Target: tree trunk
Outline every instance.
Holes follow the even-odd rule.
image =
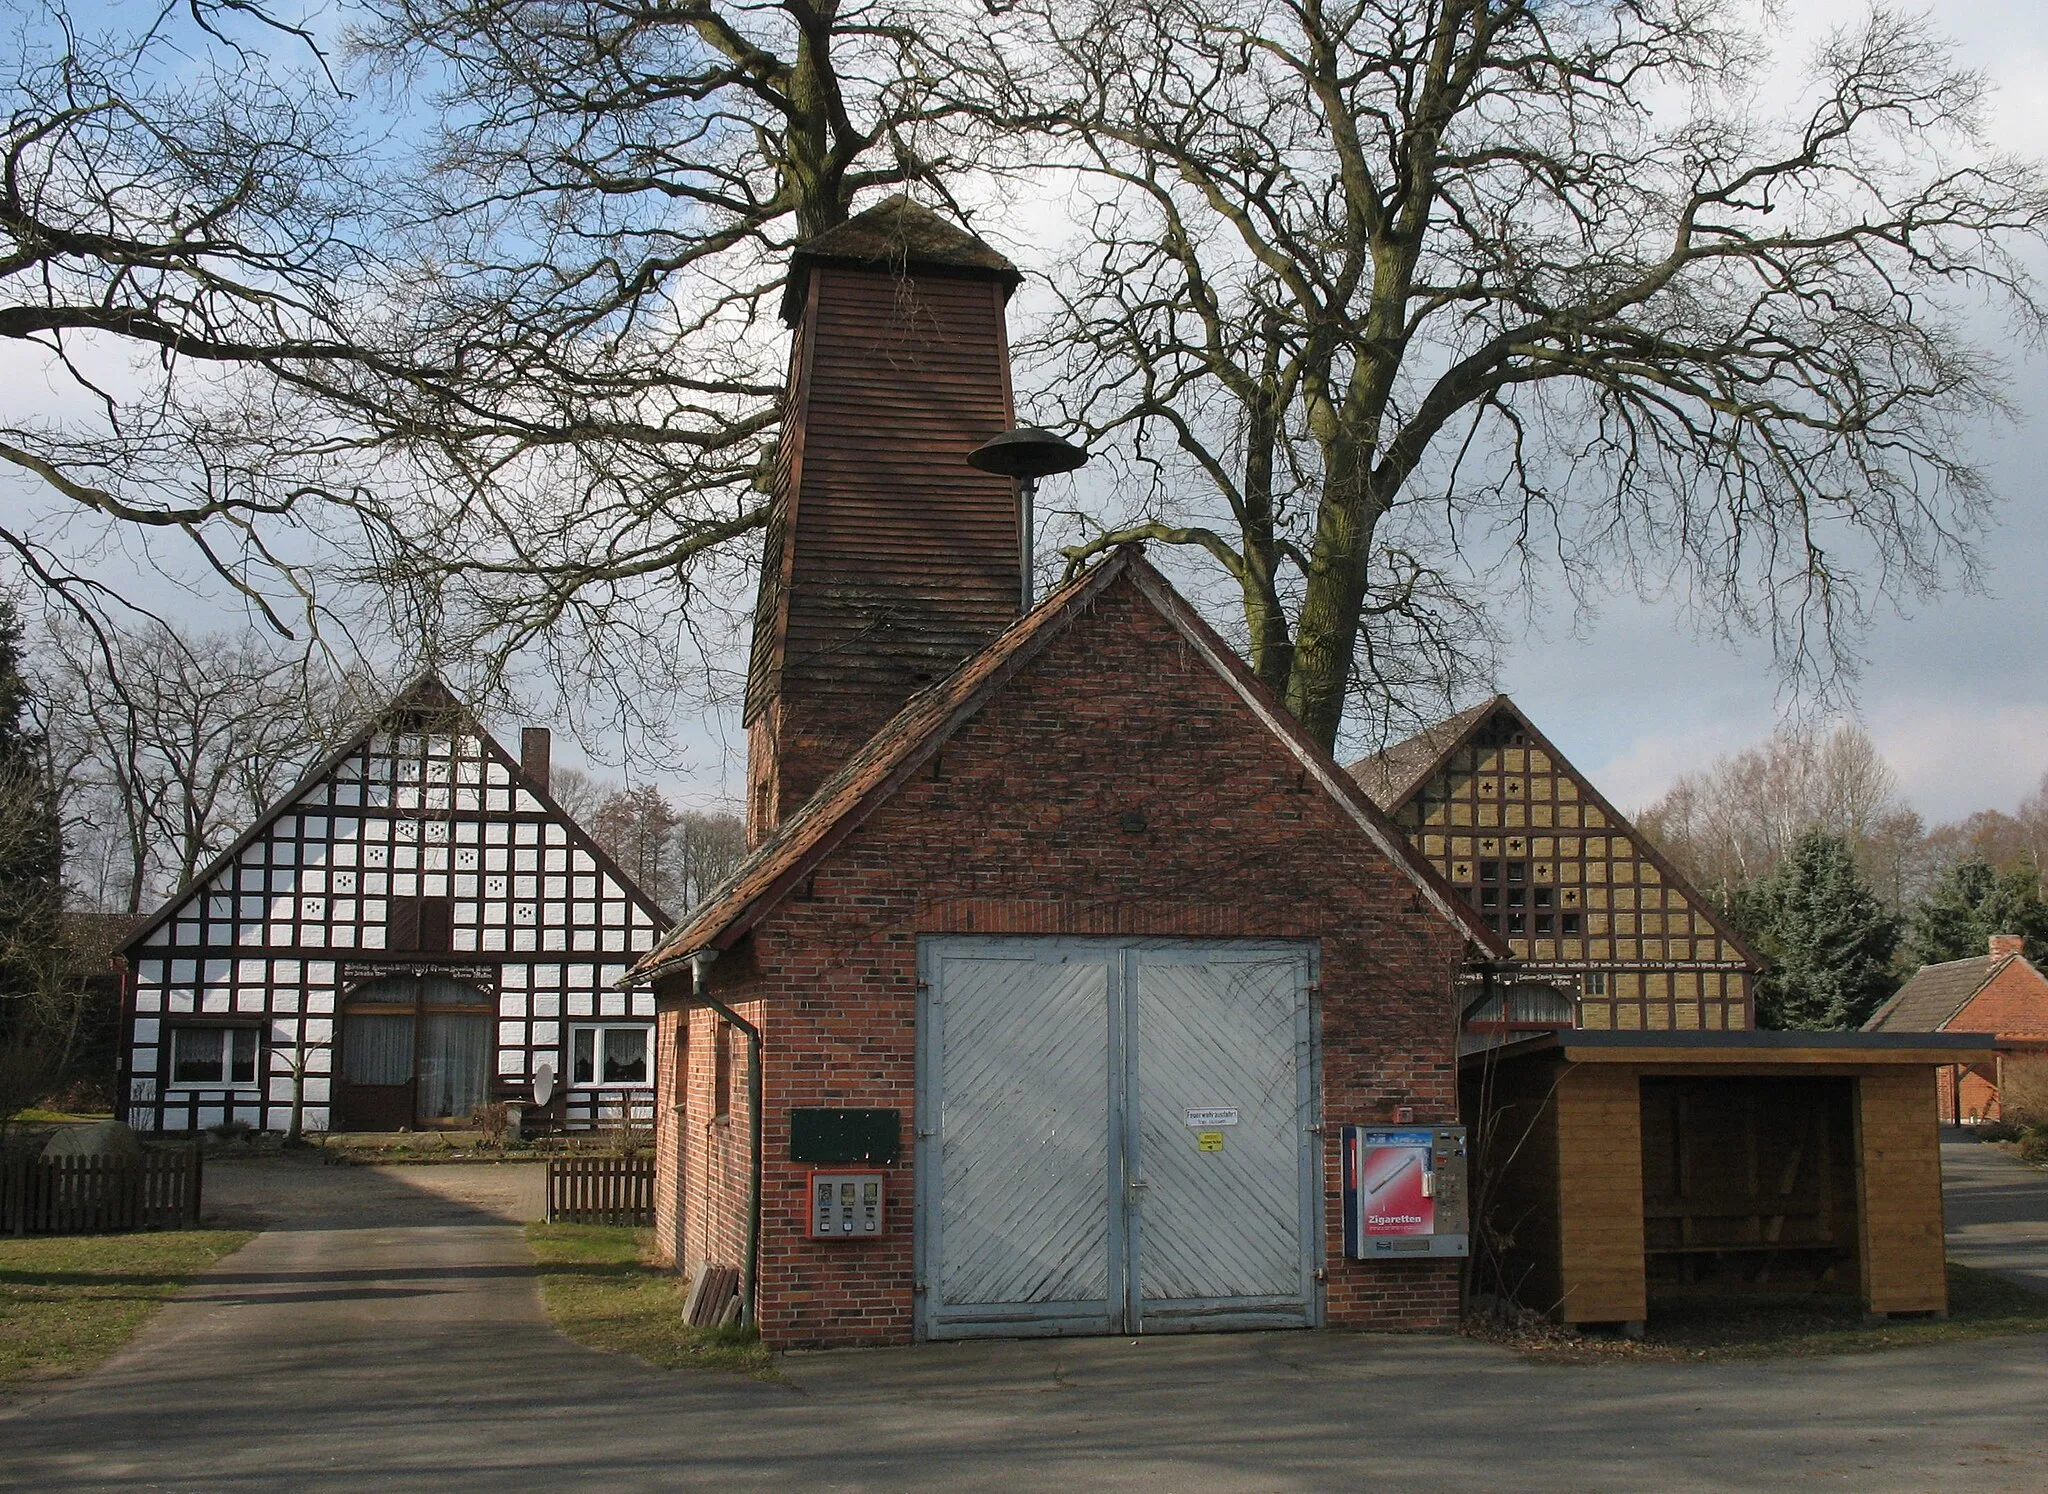
[[[1387,507],[1371,492],[1360,466],[1358,446],[1347,437],[1340,437],[1326,446],[1328,464],[1305,592],[1296,629],[1294,655],[1285,693],[1286,704],[1309,735],[1326,750],[1334,750],[1342,720],[1368,579],[1367,568],[1374,532]]]

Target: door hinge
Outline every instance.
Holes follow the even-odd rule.
[[[928,1285],[924,1280],[914,1281],[913,1290],[915,1294],[924,1294],[928,1293]]]
[[[1313,1279],[1319,1283],[1327,1282],[1327,1272],[1325,1268],[1321,1267],[1316,1267],[1313,1273]]]
[[[1303,1127],[1305,1133],[1319,1135],[1323,1134],[1325,1128],[1322,1123],[1312,1123]]]
[[[938,1131],[926,1129],[919,1129],[915,1134],[918,1139],[928,1139],[937,1135]]]

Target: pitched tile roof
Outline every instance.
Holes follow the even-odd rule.
[[[1391,812],[1402,805],[1467,733],[1497,707],[1507,703],[1505,695],[1496,695],[1440,722],[1407,739],[1349,765],[1346,771],[1361,785],[1379,808]]]
[[[1864,1031],[1939,1031],[2012,960],[2024,958],[2018,955],[1983,956],[1923,966],[1899,991],[1864,1024]]]
[[[1014,290],[1024,277],[1008,259],[980,238],[903,194],[898,194],[799,245],[793,253],[782,304],[782,317],[793,325],[802,310],[810,266],[821,262],[881,267],[901,272],[912,265],[988,272]]]
[[[991,697],[1116,579],[1127,575],[1377,844],[1416,884],[1423,896],[1493,958],[1507,961],[1511,954],[1333,760],[1313,743],[1227,646],[1144,558],[1141,546],[1130,543],[1057,590],[944,680],[917,695],[832,775],[628,974],[628,982],[644,981],[701,950],[727,948],[772,908]]]

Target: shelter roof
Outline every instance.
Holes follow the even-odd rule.
[[[1461,1062],[1466,1067],[1550,1054],[1578,1063],[1668,1064],[1694,1068],[1755,1068],[1893,1065],[1971,1062],[1992,1056],[1998,1041],[1989,1033],[1735,1030],[1574,1030],[1541,1034],[1463,1055]]]
[[[1141,546],[1128,543],[1053,593],[943,680],[919,694],[853,755],[628,975],[629,982],[649,979],[699,951],[727,949],[787,895],[850,833],[1119,577],[1128,577],[1199,655],[1216,670],[1266,727],[1441,914],[1495,960],[1511,961],[1511,953],[1351,779],[1299,726],[1221,639],[1144,558]]]
[[[1004,256],[980,238],[903,194],[898,194],[803,243],[793,251],[781,309],[784,321],[793,325],[802,312],[810,267],[819,263],[848,264],[902,272],[913,266],[986,272],[1013,290],[1022,282],[1021,272]]]
[[[1970,1000],[1982,991],[2015,960],[2027,963],[2020,954],[1994,956],[1986,955],[1922,966],[1891,999],[1866,1022],[1864,1031],[1933,1032],[1942,1030]]]

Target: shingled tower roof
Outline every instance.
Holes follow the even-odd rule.
[[[793,252],[780,314],[793,326],[801,316],[812,266],[828,263],[883,269],[900,274],[913,268],[989,273],[1005,285],[1005,296],[1022,283],[1022,275],[1011,262],[982,239],[900,193],[801,244]]]
[[[793,256],[786,309],[795,330],[755,618],[744,718],[749,730],[749,839],[755,842],[808,796],[913,695],[950,672],[1007,627],[1023,607],[1025,560],[1019,496],[1011,479],[970,466],[969,453],[1014,425],[1004,304],[1020,278],[1012,265],[982,241],[904,197],[896,197],[808,242]]]

